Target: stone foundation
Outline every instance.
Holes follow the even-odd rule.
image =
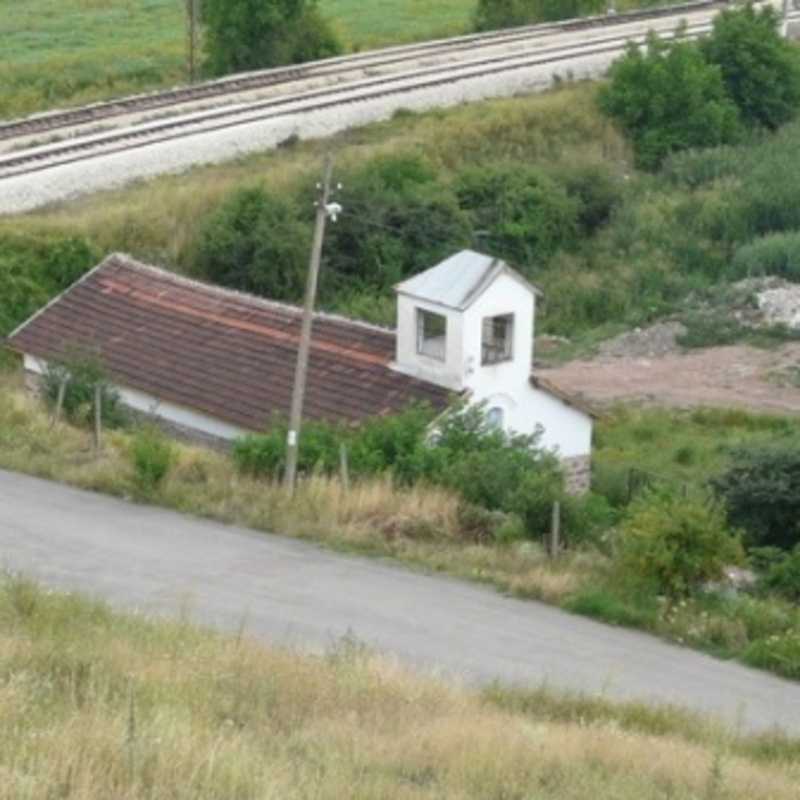
[[[565,475],[567,492],[572,495],[579,496],[588,492],[591,487],[591,455],[562,459],[562,465]]]

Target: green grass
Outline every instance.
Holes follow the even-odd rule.
[[[791,800],[797,796],[799,741],[780,733],[748,737],[703,716],[674,707],[612,702],[602,697],[561,693],[546,688],[516,689],[494,686],[481,692],[413,675],[349,638],[334,643],[321,655],[311,656],[263,646],[243,635],[227,636],[192,626],[185,611],[181,619],[157,621],[112,611],[107,605],[81,596],[49,591],[20,576],[2,576],[0,588],[0,800],[173,798],[177,800],[399,798],[404,800],[534,798],[541,800],[658,800],[667,796],[676,800]]]
[[[690,410],[644,409],[620,407],[601,421],[597,428],[594,456],[595,475],[598,487],[613,495],[623,495],[627,490],[628,476],[631,470],[641,471],[642,475],[633,477],[635,485],[645,481],[668,484],[676,489],[701,487],[709,478],[724,469],[732,449],[737,446],[777,440],[800,442],[800,420],[788,416],[752,414],[741,410],[704,408]]]
[[[362,49],[381,46],[391,43],[419,40],[459,34],[469,30],[476,0],[360,0],[321,0],[320,7],[327,16],[333,20],[347,45],[352,49]]]
[[[0,0],[0,118],[19,115],[64,104],[72,105],[176,84],[186,80],[186,40],[182,0],[25,0]],[[400,42],[454,34],[467,30],[475,0],[369,0],[323,0],[322,6],[349,49],[364,49]]]

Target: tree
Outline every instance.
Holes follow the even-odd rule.
[[[781,36],[779,16],[771,6],[758,11],[749,5],[742,9],[725,11],[715,18],[711,35],[702,41],[701,49],[708,63],[718,66],[728,93],[739,109],[742,119],[748,124],[774,129],[792,119],[800,106],[800,61],[795,47]]]
[[[213,75],[291,64],[336,55],[341,51],[341,46],[329,25],[319,12],[316,0],[202,0],[202,14],[205,27],[206,69]]]
[[[731,466],[712,482],[713,489],[725,503],[731,523],[745,531],[748,544],[756,546],[775,546],[788,550],[800,543],[800,449],[795,445],[764,445],[738,448],[731,455]]]
[[[700,49],[693,43],[682,41],[666,43],[651,32],[645,50],[632,43],[625,54],[613,64],[610,71],[610,81],[600,92],[599,101],[601,109],[616,121],[633,142],[637,165],[646,169],[656,169],[669,153],[695,147],[706,147],[735,142],[740,137],[740,122],[737,108],[727,94],[720,67],[706,62]]]
[[[263,295],[272,299],[294,301],[302,297],[311,238],[310,224],[300,220],[298,210],[289,200],[260,188],[236,190],[202,226],[195,256],[195,264],[202,275],[212,281],[231,288]]]
[[[322,293],[327,297],[359,291],[384,292],[401,280],[449,256],[454,251],[470,244],[472,232],[468,215],[460,209],[453,193],[439,180],[435,169],[420,156],[400,154],[376,157],[357,167],[339,172],[343,187],[337,198],[344,208],[344,214],[326,231],[325,268],[321,277]]]

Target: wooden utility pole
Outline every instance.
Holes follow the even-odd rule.
[[[299,441],[312,331],[313,314],[316,297],[319,271],[326,224],[329,213],[329,202],[331,194],[331,183],[333,171],[333,158],[328,156],[325,163],[323,183],[318,185],[319,193],[316,203],[317,209],[313,243],[305,294],[301,333],[295,375],[289,426],[287,437],[287,455],[285,477],[285,484],[290,496],[294,493],[296,479]]]
[[[188,62],[189,82],[193,84],[196,79],[196,51],[198,24],[198,4],[199,0],[186,0],[188,31]]]

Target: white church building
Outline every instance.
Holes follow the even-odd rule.
[[[22,355],[27,373],[35,379],[53,361],[64,360],[77,351],[91,353],[102,362],[125,405],[155,416],[181,434],[218,443],[265,428],[276,415],[288,416],[300,333],[302,309],[201,283],[114,253],[8,336],[7,345]],[[485,405],[491,422],[507,431],[528,434],[541,431],[540,443],[563,459],[574,491],[588,487],[593,423],[592,413],[537,374],[533,366],[537,289],[501,260],[466,250],[397,285],[397,331],[324,313],[314,315],[304,417],[354,425],[369,417],[397,412],[412,402],[424,402],[443,412],[456,398]]]

